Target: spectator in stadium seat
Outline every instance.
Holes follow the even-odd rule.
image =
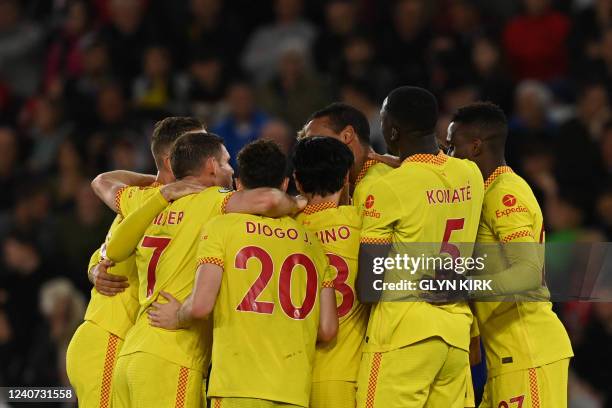
[[[380,114],[380,105],[377,101],[374,91],[366,83],[354,81],[345,83],[341,88],[341,96],[342,102],[346,103],[354,107],[365,115],[368,119],[370,130],[370,144],[375,151],[382,154],[386,153],[386,144],[382,134]]]
[[[479,93],[479,100],[490,101],[498,105],[506,112],[511,112],[513,107],[513,84],[506,71],[502,60],[501,51],[498,44],[492,39],[484,36],[481,36],[474,41],[471,52],[474,75],[474,79],[477,84]]]
[[[38,173],[49,171],[54,164],[59,147],[72,129],[71,124],[62,121],[63,118],[61,105],[59,101],[53,101],[46,97],[40,97],[33,101],[32,120],[28,135],[33,145],[32,151],[28,164],[28,168],[32,171]]]
[[[424,0],[399,0],[389,11],[390,25],[386,26],[379,41],[381,55],[381,60],[391,68],[396,76],[399,83],[423,86],[428,86],[430,75],[425,63],[432,36],[429,14]]]
[[[41,288],[39,298],[39,308],[44,319],[36,324],[35,335],[38,341],[34,344],[28,352],[28,357],[24,371],[24,377],[27,385],[45,384],[52,386],[69,386],[65,366],[65,356],[68,344],[74,332],[82,320],[85,310],[85,301],[83,295],[77,291],[72,283],[67,278],[56,278],[45,283]]]
[[[0,190],[2,193],[0,196],[0,212],[4,212],[11,209],[15,203],[16,189],[20,182],[20,171],[18,168],[18,160],[20,155],[18,142],[16,132],[11,128],[3,126],[0,130]]]
[[[289,127],[285,121],[274,119],[264,125],[261,130],[260,139],[272,141],[276,143],[285,156],[289,157],[291,151],[295,142],[295,134]]]
[[[21,2],[17,0],[1,0],[0,5],[0,75],[11,88],[14,93],[21,97],[29,97],[36,91],[40,82],[40,59],[41,47],[44,33],[41,27],[32,22],[26,21],[23,12]]]
[[[60,145],[56,159],[57,173],[52,180],[52,189],[54,208],[61,211],[70,209],[74,206],[77,194],[80,187],[86,180],[83,174],[83,165],[82,160],[73,142],[66,140]]]
[[[366,83],[368,87],[372,89],[376,100],[383,100],[389,89],[391,89],[394,83],[393,73],[379,62],[377,57],[375,48],[370,38],[361,32],[347,37],[342,48],[341,57],[338,64],[332,67],[331,73],[335,81],[341,83],[349,81],[357,81]]]
[[[84,44],[91,35],[93,23],[93,11],[88,2],[81,0],[75,0],[68,2],[61,26],[54,35],[47,54],[45,70],[44,83],[46,88],[56,81],[79,76],[83,68],[83,50]]]
[[[224,139],[224,143],[231,157],[230,163],[235,170],[236,168],[236,157],[241,148],[252,141],[257,139],[264,124],[269,120],[268,115],[259,109],[255,105],[253,88],[247,83],[243,82],[234,82],[228,89],[226,97],[226,102],[228,106],[228,114],[217,123],[212,126],[212,131],[220,136]]]
[[[112,221],[112,215],[97,198],[87,182],[79,186],[76,197],[76,205],[73,211],[67,212],[57,220],[58,224],[55,238],[58,249],[58,254],[61,258],[65,276],[67,276],[84,292],[91,288],[87,275],[83,273],[83,264],[87,265],[91,253],[95,251],[104,240],[108,227]],[[75,237],[80,237],[76,241]]]
[[[543,83],[532,80],[526,80],[517,85],[515,96],[514,113],[509,122],[509,136],[507,146],[507,161],[518,168],[522,165],[521,161],[526,153],[535,145],[551,145],[556,127],[549,117],[549,112],[552,102],[552,93]]]
[[[141,0],[110,0],[110,8],[111,20],[109,24],[102,28],[101,33],[104,40],[108,45],[114,72],[126,87],[128,86],[137,74],[142,66],[142,50],[157,37],[155,29],[145,14],[145,2]]]
[[[308,51],[298,43],[289,45],[281,51],[278,72],[259,92],[258,98],[262,108],[268,112],[285,120],[295,131],[299,128],[306,117],[321,106],[329,102],[329,97],[326,85],[312,70],[308,64],[306,53]]]
[[[152,46],[144,50],[142,73],[135,80],[132,85],[132,100],[140,109],[147,110],[157,110],[167,112],[176,112],[176,100],[180,85],[177,77],[173,75],[171,57],[168,49],[162,46]]]
[[[242,56],[242,65],[259,84],[263,83],[272,78],[277,69],[281,55],[288,45],[299,43],[310,54],[310,48],[316,34],[315,27],[302,18],[302,0],[274,0],[275,22],[257,29],[250,38]]]
[[[566,74],[568,63],[567,51],[565,47],[571,25],[569,19],[561,13],[552,9],[550,0],[523,0],[525,9],[524,13],[511,19],[505,28],[503,36],[504,45],[514,77],[518,80],[525,79],[538,79],[546,81],[557,79]]]
[[[189,65],[187,73],[183,78],[182,88],[180,97],[183,109],[202,119],[204,123],[215,123],[219,118],[220,105],[226,92],[228,84],[228,76],[227,67],[223,60],[220,56],[202,51],[194,54],[193,58]]]
[[[184,29],[184,48],[189,52],[184,55],[189,55],[197,52],[218,55],[222,60],[223,65],[233,70],[237,67],[239,54],[243,46],[244,38],[240,23],[235,17],[224,10],[225,2],[221,0],[190,0],[190,14],[191,20]]]
[[[340,63],[338,50],[342,49],[350,35],[356,31],[358,23],[357,14],[357,6],[354,0],[332,0],[326,3],[324,10],[325,16],[325,24],[324,28],[319,34],[314,42],[313,51],[315,61],[317,69],[321,72],[327,72]]]

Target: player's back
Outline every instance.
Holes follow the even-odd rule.
[[[210,349],[210,326],[208,322],[196,323],[185,329],[171,331],[150,326],[145,310],[155,301],[166,302],[159,294],[161,290],[167,292],[182,302],[191,292],[195,277],[197,249],[202,226],[213,217],[222,213],[223,207],[228,191],[219,187],[210,187],[197,194],[186,196],[172,203],[154,219],[146,231],[136,251],[136,259],[139,277],[139,287],[140,311],[133,329],[129,332],[121,356],[139,351],[152,353],[182,366],[203,371],[208,364]]]
[[[369,314],[369,307],[357,301],[355,286],[356,281],[361,221],[358,209],[354,206],[342,206],[338,207],[332,203],[309,205],[296,219],[314,233],[319,240],[327,256],[334,273],[334,287],[336,291],[336,301],[338,308],[339,327],[336,339],[328,343],[318,345],[316,349],[313,377],[313,382],[326,380],[339,381],[356,381],[361,357],[361,353]]]
[[[121,262],[117,263],[108,269],[108,273],[127,277],[129,286],[122,292],[114,296],[107,296],[100,294],[94,287],[91,292],[91,298],[85,314],[84,320],[93,322],[102,328],[113,334],[123,339],[128,331],[134,323],[139,306],[138,297],[138,278],[135,260],[135,255],[131,255],[130,257]],[[122,219],[121,215],[117,215],[110,228],[107,235],[107,241],[114,232]],[[99,259],[103,255],[105,244],[103,244],[95,257]]]
[[[200,251],[201,263],[214,263],[224,265],[223,278],[213,313],[214,319],[213,365],[210,380],[209,395],[215,397],[238,397],[265,399],[304,406],[308,406],[312,366],[319,322],[319,293],[324,277],[328,277],[328,265],[325,255],[316,238],[290,216],[276,219],[244,214],[228,214],[216,218],[206,226]]]
[[[541,287],[529,293],[536,301],[513,301],[513,298],[504,297],[504,301],[475,302],[475,311],[486,352],[488,367],[492,376],[507,372],[549,364],[572,355],[571,345],[564,327],[552,309],[552,304],[548,301],[549,293],[544,283]],[[543,273],[544,261],[544,236],[542,212],[532,191],[526,181],[516,174],[508,167],[500,167],[497,173],[487,180],[483,209],[477,240],[479,244],[478,250],[487,253],[485,265],[488,274],[503,270],[508,266],[504,259],[503,246],[511,245],[518,246],[519,254],[523,251],[530,252],[537,246],[536,250]]]
[[[367,160],[359,174],[355,183],[352,199],[353,204],[358,210],[360,215],[364,210],[364,206],[367,199],[370,188],[380,178],[384,176],[393,170],[392,167],[384,163],[374,160]]]
[[[445,254],[455,257],[471,257],[479,221],[483,196],[483,182],[481,173],[473,162],[449,157],[441,152],[436,155],[428,154],[419,154],[408,157],[401,166],[380,179],[372,189],[364,214],[361,243],[366,244],[393,243],[395,252],[415,257]],[[372,308],[365,348],[369,351],[382,351],[395,349],[434,336],[442,337],[449,344],[467,350],[469,346],[469,330],[472,320],[472,314],[467,304],[463,302],[435,306],[423,301],[381,301]],[[408,272],[402,271],[399,277],[408,278]]]

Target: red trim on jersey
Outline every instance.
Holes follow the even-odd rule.
[[[437,165],[442,165],[448,160],[448,156],[440,150],[437,154],[415,154],[410,156],[405,159],[402,163],[403,164],[410,162],[427,163]]]
[[[236,191],[230,191],[232,192],[227,193],[223,200],[222,204],[221,205],[221,212],[222,214],[226,214],[226,207],[228,202],[231,197],[235,192]]]
[[[537,377],[537,373],[535,368],[531,368],[528,370],[529,374],[530,391],[531,399],[531,404],[532,408],[540,408],[539,392],[538,385]]]
[[[333,208],[337,208],[338,204],[334,202],[328,201],[324,202],[323,202],[316,204],[310,204],[305,207],[303,211],[304,215],[308,215],[328,209]]]
[[[374,166],[375,164],[379,163],[379,161],[371,159],[372,160],[367,160],[362,167],[359,173],[355,182],[355,185],[359,183],[365,176],[370,167]]]
[[[188,382],[189,369],[185,367],[181,367],[180,369],[177,387],[177,391],[175,404],[175,408],[184,408],[186,396],[186,390]]]
[[[374,407],[376,387],[381,363],[382,353],[374,353],[370,375],[368,383],[367,395],[366,400],[366,408],[372,408]]]
[[[513,170],[508,166],[498,166],[494,171],[487,179],[484,184],[485,191],[491,184],[492,184],[499,175],[506,173],[513,173]]]
[[[103,371],[100,398],[100,408],[106,408],[110,407],[110,403],[111,387],[117,349],[117,345],[119,338],[113,334],[109,334]]]

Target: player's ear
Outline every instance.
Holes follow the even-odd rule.
[[[304,191],[301,185],[295,176],[295,171],[294,174],[294,180],[296,187],[296,188],[300,194],[301,195],[305,195]]]
[[[243,190],[243,186],[241,182],[239,177],[237,178],[235,178],[236,190],[238,191]]]
[[[349,125],[344,128],[341,132],[342,141],[347,145],[351,144],[355,139],[356,135],[353,127]]]
[[[286,192],[288,187],[289,179],[288,177],[285,177],[280,187],[280,190],[284,192]]]
[[[479,156],[482,152],[483,146],[482,140],[477,138],[474,138],[472,144],[472,156],[475,157]]]
[[[399,138],[399,130],[395,127],[393,126],[391,129],[391,133],[390,140],[394,142],[396,142]]]

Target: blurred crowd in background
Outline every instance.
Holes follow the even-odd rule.
[[[90,288],[86,272],[89,256],[101,244],[113,216],[94,195],[88,183],[98,173],[113,169],[155,172],[148,144],[153,124],[164,116],[189,115],[199,117],[208,129],[222,136],[233,157],[243,145],[260,137],[275,140],[288,153],[299,130],[312,112],[337,99],[353,105],[369,116],[373,148],[385,152],[379,121],[380,104],[392,87],[409,84],[428,88],[438,96],[441,112],[438,136],[444,140],[450,115],[459,107],[479,99],[497,102],[509,116],[510,130],[507,155],[509,164],[532,184],[544,211],[548,242],[611,241],[612,231],[612,0],[395,0],[176,0],[0,0],[0,299],[0,385],[66,385],[63,362],[66,345],[82,317]],[[568,303],[556,306],[570,331],[576,351],[571,386],[573,407],[597,407],[597,401],[612,406],[612,306],[608,304]]]

